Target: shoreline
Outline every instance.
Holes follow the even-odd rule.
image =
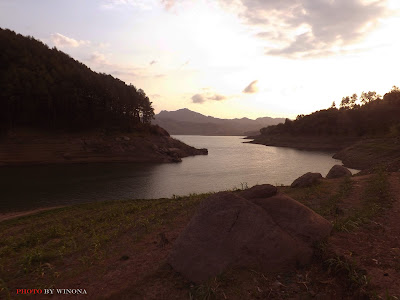
[[[197,149],[169,136],[168,133],[160,129],[157,134],[117,133],[108,134],[101,132],[90,132],[74,134],[70,133],[59,134],[25,130],[21,130],[10,135],[0,141],[0,167],[5,166],[13,166],[86,163],[130,162],[139,163],[174,163],[181,162],[184,157],[199,155],[208,155],[208,149]]]
[[[290,136],[260,136],[247,137],[254,140],[245,143],[259,144],[267,146],[284,147],[301,150],[314,151],[331,151],[336,153],[331,158],[341,160],[344,167],[365,171],[377,167],[383,167],[389,171],[396,171],[400,170],[400,137],[365,137],[361,138],[357,137],[318,137],[308,136],[304,137]]]

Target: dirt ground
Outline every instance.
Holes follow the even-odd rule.
[[[392,299],[400,299],[400,220],[399,216],[400,212],[400,173],[392,173],[389,177],[391,201],[391,207],[382,214],[378,216],[368,224],[353,232],[334,233],[329,240],[331,246],[335,253],[357,263],[361,268],[365,270],[370,279],[370,286],[374,289],[377,296],[383,299],[391,299],[386,296],[397,297]],[[350,205],[359,203],[360,194],[348,198],[346,202]]]
[[[193,213],[186,212],[176,217],[172,223],[151,232],[138,242],[129,231],[109,246],[107,258],[73,277],[58,283],[56,288],[79,288],[87,290],[87,295],[76,296],[70,295],[34,295],[33,299],[131,299],[400,299],[400,208],[400,173],[389,173],[387,179],[389,186],[389,199],[376,214],[372,215],[366,222],[345,230],[334,229],[328,240],[316,246],[315,257],[311,265],[284,273],[269,273],[254,269],[232,269],[200,285],[195,285],[188,281],[166,264],[166,259],[174,241],[189,221]],[[344,220],[352,216],[363,209],[365,199],[368,195],[368,186],[373,175],[351,177],[351,191],[337,201],[331,221],[338,216]],[[298,192],[311,199],[310,203],[326,201],[319,196],[325,192],[322,188],[318,190],[294,191],[294,196]],[[64,268],[74,269],[78,262],[66,260]],[[335,190],[341,190],[340,180],[334,180]]]

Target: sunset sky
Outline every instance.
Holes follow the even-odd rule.
[[[222,118],[261,117],[266,116],[294,118],[298,115],[329,107],[334,100],[339,105],[341,97],[364,91],[374,90],[383,95],[394,85],[400,85],[400,34],[400,1],[340,0],[113,0],[0,0],[0,27],[13,30],[24,35],[30,35],[69,54],[74,58],[86,64],[94,71],[109,73],[144,90],[150,98],[157,113],[161,110],[175,110],[185,107],[204,114]]]

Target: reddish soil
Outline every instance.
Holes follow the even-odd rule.
[[[173,243],[190,219],[191,216],[185,215],[181,215],[175,219],[172,223],[153,233],[145,236],[140,242],[134,242],[134,237],[129,231],[120,239],[121,243],[111,246],[108,252],[112,254],[98,265],[81,274],[77,277],[66,281],[57,285],[57,288],[65,288],[86,289],[87,295],[76,296],[68,295],[68,298],[79,299],[164,299],[183,299],[187,297],[187,292],[178,289],[170,284],[170,276],[183,284],[188,284],[180,275],[175,272],[165,263],[167,256],[171,249]],[[65,299],[66,295],[55,295],[50,299]],[[76,268],[76,262],[69,265],[66,263],[65,268]],[[36,299],[49,299],[48,295],[44,295]]]
[[[102,262],[76,277],[58,284],[56,288],[84,288],[89,295],[75,296],[67,296],[72,299],[189,299],[189,295],[195,296],[193,299],[358,299],[370,299],[374,294],[376,299],[397,299],[389,296],[400,298],[400,229],[400,173],[390,173],[389,178],[391,196],[391,206],[375,217],[369,223],[349,232],[333,232],[327,243],[329,257],[324,253],[321,257],[317,251],[314,262],[307,267],[280,274],[264,274],[254,270],[243,269],[229,270],[217,278],[198,286],[191,284],[167,265],[166,260],[172,244],[189,221],[191,216],[186,214],[177,216],[175,220],[161,229],[147,235],[140,242],[133,243],[133,237],[129,232],[108,250],[110,255]],[[339,257],[356,264],[359,271],[364,272],[369,281],[368,286],[360,290],[349,287],[349,274],[330,272],[326,266],[326,259]],[[353,177],[353,189],[349,196],[340,202],[338,206],[345,216],[353,209],[361,208],[363,199],[362,194],[370,176]],[[50,299],[65,299],[66,295],[56,295]],[[45,295],[34,299],[49,299]],[[65,268],[77,267],[66,263]],[[161,235],[164,234],[168,242]]]
[[[392,198],[392,206],[382,214],[378,216],[369,224],[349,233],[336,233],[331,236],[329,242],[333,250],[339,255],[344,257],[350,261],[356,262],[359,267],[365,270],[367,275],[370,279],[371,286],[382,299],[385,299],[386,295],[400,297],[400,258],[400,173],[392,173],[389,178]],[[359,195],[353,195],[346,199],[347,205],[359,205]]]

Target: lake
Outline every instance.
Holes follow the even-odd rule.
[[[213,136],[173,136],[178,139],[197,148],[206,148],[210,151],[208,156],[199,156],[184,158],[181,163],[157,164],[112,163],[13,167],[0,167],[0,211],[28,210],[34,208],[97,201],[124,199],[157,198],[239,188],[246,185],[250,187],[256,184],[290,185],[294,179],[307,172],[320,172],[324,177],[334,164],[342,164],[331,157],[334,153],[302,151],[292,149],[244,143],[242,137],[232,136],[217,137]]]

